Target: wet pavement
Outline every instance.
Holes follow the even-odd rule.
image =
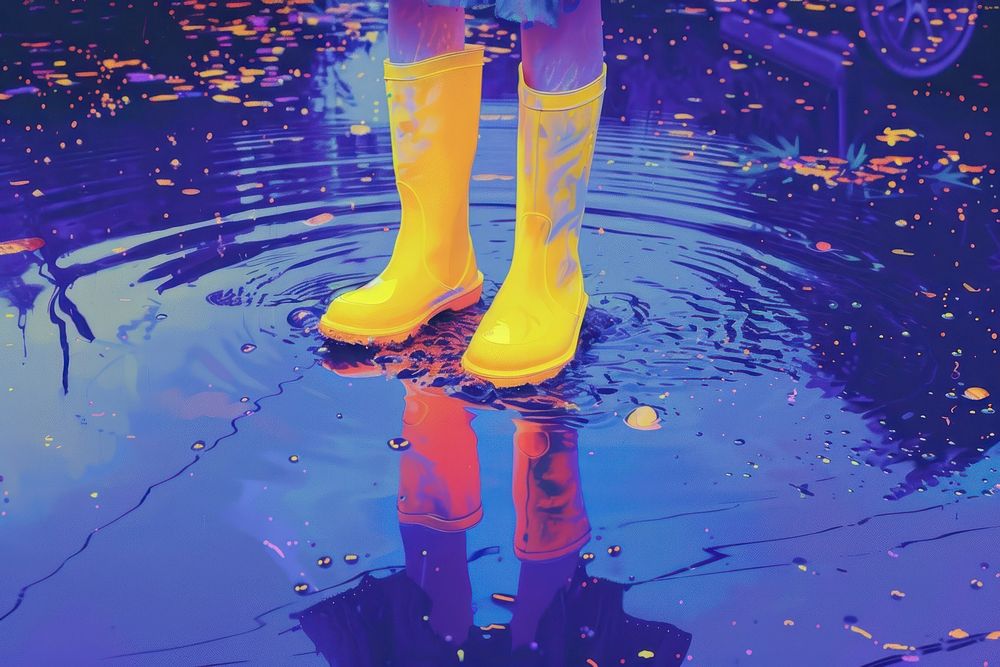
[[[472,196],[473,235],[487,286],[483,305],[437,319],[408,344],[375,351],[323,342],[313,327],[332,293],[365,283],[386,262],[398,219],[379,73],[385,45],[381,8],[369,4],[320,5],[273,1],[126,10],[104,3],[10,11],[0,36],[0,491],[0,664],[325,664],[346,632],[361,646],[421,646],[426,664],[457,662],[456,643],[434,643],[469,626],[464,615],[422,626],[407,610],[473,607],[465,664],[503,664],[512,636],[529,626],[569,664],[824,664],[993,664],[1000,653],[996,380],[999,376],[996,272],[1000,263],[989,41],[995,10],[982,9],[967,57],[931,82],[894,76],[861,46],[848,57],[849,114],[838,116],[836,91],[722,38],[719,9],[672,5],[654,16],[616,4],[608,9],[609,91],[596,154],[581,249],[591,302],[577,359],[562,375],[536,388],[497,391],[461,373],[457,358],[507,269],[513,224],[516,42],[482,10],[470,22],[470,37],[492,49]],[[409,530],[405,508],[424,499],[469,522],[458,547]],[[345,599],[398,613],[397,622],[343,612]],[[569,549],[556,573],[524,554]],[[436,555],[451,587],[415,576]],[[541,590],[571,576],[568,590],[532,598],[518,584]]]

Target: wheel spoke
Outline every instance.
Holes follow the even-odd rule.
[[[932,27],[930,23],[926,5],[923,1],[916,6],[917,10],[917,16],[919,17],[924,28],[925,37],[928,38],[932,36]]]
[[[904,38],[912,24],[914,0],[907,0],[902,24],[898,31],[896,39],[898,46],[904,46]]]

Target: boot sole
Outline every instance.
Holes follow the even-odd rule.
[[[584,317],[581,313],[577,323],[571,348],[551,362],[537,366],[512,372],[483,368],[471,363],[463,356],[461,363],[464,370],[481,379],[488,381],[498,388],[507,388],[520,386],[528,384],[537,384],[558,375],[575,356],[579,343],[579,337]],[[581,312],[585,314],[589,296],[585,295]]]
[[[411,338],[436,315],[446,311],[459,311],[474,305],[480,301],[483,287],[483,275],[480,273],[476,284],[466,290],[455,295],[440,304],[430,311],[424,314],[415,322],[394,330],[376,332],[356,330],[346,327],[342,327],[321,319],[318,328],[319,332],[326,338],[346,343],[379,346],[388,344],[405,342]]]

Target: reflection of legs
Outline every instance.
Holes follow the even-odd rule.
[[[438,635],[458,645],[464,642],[472,622],[471,587],[466,556],[466,530],[478,523],[482,516],[476,439],[471,423],[473,417],[460,400],[448,396],[438,389],[420,388],[411,383],[404,383],[406,390],[406,405],[403,418],[403,437],[409,441],[411,447],[401,454],[399,492],[397,506],[405,554],[407,575],[426,592],[432,604],[429,622]]]
[[[585,510],[580,482],[576,431],[566,426],[515,420],[513,493],[516,514],[515,551],[522,563],[511,631],[514,648],[533,641],[540,618],[559,589],[565,587],[572,577],[580,548],[590,539],[590,527]]]
[[[473,620],[471,583],[468,569],[465,531],[445,532],[417,525],[400,523],[400,528],[404,549],[407,576],[427,594],[431,602],[429,623],[437,635],[456,645],[464,643]]]

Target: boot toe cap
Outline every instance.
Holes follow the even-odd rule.
[[[338,296],[330,305],[321,319],[322,323],[329,328],[339,329],[378,330],[393,325],[399,313],[389,312],[386,308],[375,305],[355,302]]]
[[[473,338],[462,359],[462,363],[466,370],[478,376],[496,383],[507,384],[518,381],[529,382],[534,380],[536,375],[553,369],[558,370],[572,354],[576,342],[554,339],[538,339],[528,342],[498,342],[478,335]]]

